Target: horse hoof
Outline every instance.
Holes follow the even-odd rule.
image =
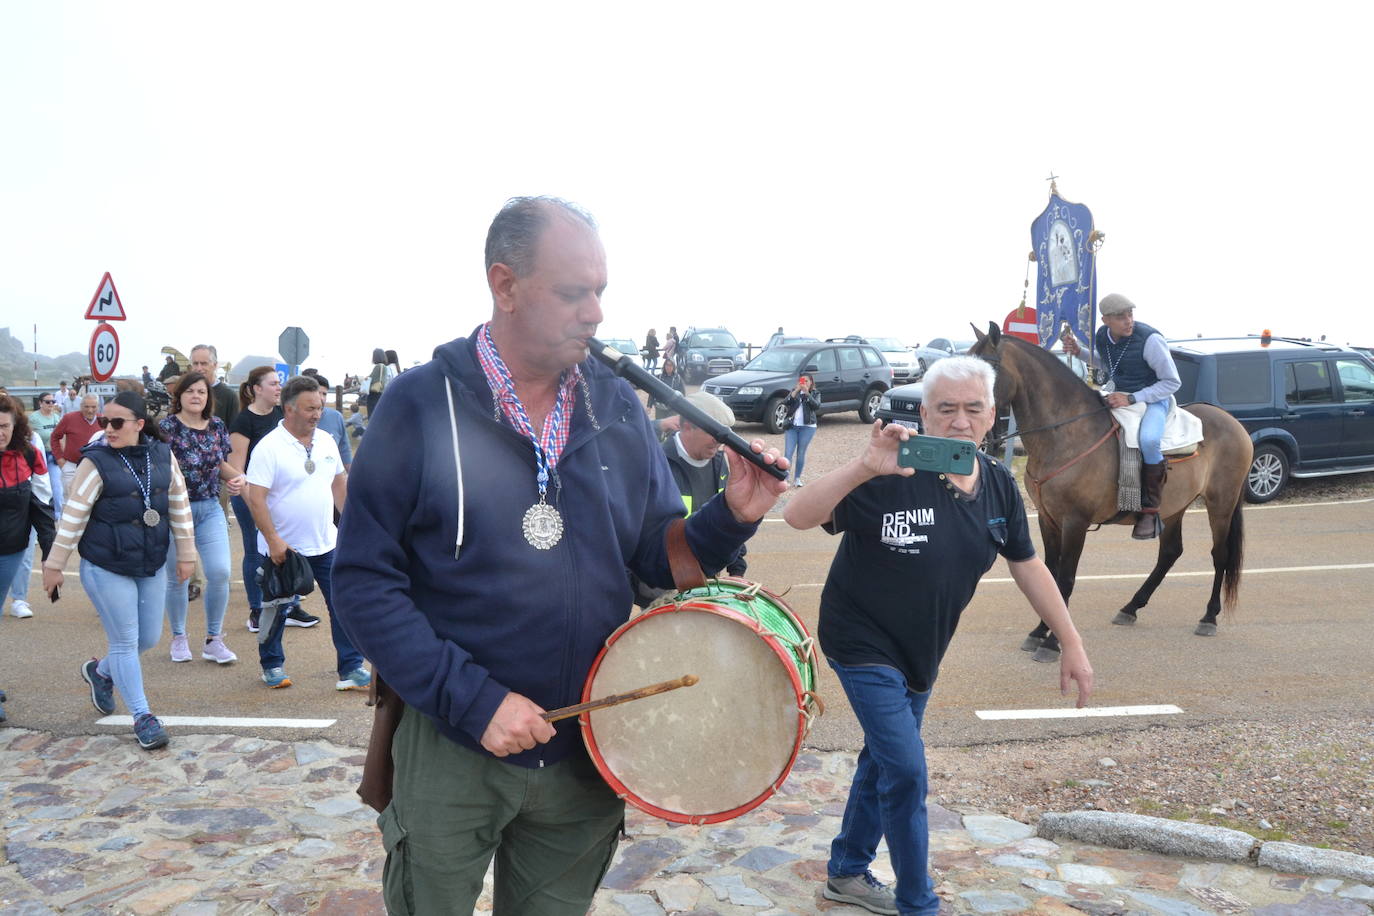
[[[1118,612],[1111,622],[1115,625],[1126,626],[1132,626],[1136,624],[1137,620],[1137,616],[1124,612]]]
[[[1056,648],[1054,649],[1047,648],[1043,646],[1036,650],[1032,658],[1035,662],[1047,663],[1056,662],[1060,659],[1060,650]]]
[[[1200,622],[1195,629],[1194,634],[1198,636],[1203,636],[1208,637],[1217,635],[1217,627],[1215,623],[1204,622]]]
[[[1021,651],[1029,652],[1033,652],[1039,649],[1044,642],[1044,638],[1040,637],[1028,636],[1023,642],[1020,647]]]

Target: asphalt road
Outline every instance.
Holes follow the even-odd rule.
[[[1374,499],[1358,501],[1247,508],[1247,554],[1240,606],[1212,639],[1191,635],[1207,599],[1211,576],[1204,516],[1192,513],[1185,524],[1185,554],[1133,628],[1114,626],[1109,621],[1153,565],[1154,546],[1131,541],[1128,527],[1107,528],[1089,536],[1072,608],[1098,676],[1093,706],[1178,705],[1183,713],[1171,716],[985,721],[975,711],[1072,706],[1058,691],[1057,666],[1037,663],[1017,648],[1036,620],[1000,563],[990,572],[966,613],[943,667],[927,717],[926,738],[930,745],[964,745],[1167,724],[1208,723],[1234,719],[1366,713],[1374,706],[1374,653],[1369,649],[1374,612]],[[320,738],[355,746],[364,745],[371,717],[360,692],[336,692],[328,625],[286,631],[287,668],[296,686],[270,691],[258,679],[255,637],[246,631],[242,586],[233,585],[227,639],[242,661],[223,667],[199,660],[176,665],[166,656],[170,634],[144,656],[144,673],[153,710],[160,715],[334,719],[327,728],[234,727],[233,731],[277,738]],[[104,651],[104,635],[76,575],[70,572],[59,604],[36,603],[32,620],[0,619],[0,685],[9,693],[9,723],[62,735],[104,732],[77,671],[80,661]],[[808,625],[814,627],[823,582],[837,541],[818,531],[796,532],[777,517],[768,519],[750,546],[750,578],[781,593]],[[829,706],[807,741],[822,749],[856,748],[860,730],[828,670],[819,672],[819,690]],[[189,628],[194,646],[204,631],[201,604],[192,604]],[[218,726],[174,726],[172,732],[231,730]],[[307,609],[324,614],[319,595],[307,599]],[[237,558],[237,531],[230,538]]]

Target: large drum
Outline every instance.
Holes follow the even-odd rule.
[[[690,673],[700,680],[693,686],[581,715],[581,723],[589,753],[605,780],[626,800],[648,813],[675,822],[700,824],[720,822],[741,815],[762,803],[784,782],[821,703],[813,692],[817,657],[812,637],[781,597],[743,579],[726,578],[674,595],[672,600],[635,617],[614,632],[592,666],[584,688],[583,700],[624,692]]]

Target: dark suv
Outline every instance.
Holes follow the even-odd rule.
[[[1236,417],[1251,435],[1256,450],[1246,484],[1246,498],[1253,503],[1271,500],[1281,492],[1289,477],[1308,477],[1374,471],[1374,362],[1360,352],[1332,345],[1281,338],[1244,337],[1170,340],[1169,344],[1183,384],[1176,395],[1180,404],[1203,401],[1220,406]]]
[[[723,328],[690,328],[681,336],[676,352],[678,367],[687,383],[697,383],[708,377],[727,373],[741,367],[745,362],[744,350],[730,331]]]
[[[802,373],[813,375],[821,402],[819,414],[857,410],[862,421],[870,424],[875,418],[881,397],[892,386],[892,370],[874,346],[844,342],[817,342],[775,346],[759,354],[742,369],[712,379],[703,386],[704,390],[719,397],[728,404],[738,419],[763,423],[770,433],[783,431],[787,418],[783,401]]]

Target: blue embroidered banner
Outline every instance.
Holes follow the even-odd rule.
[[[1060,335],[1064,322],[1070,326],[1084,348],[1089,348],[1096,321],[1095,257],[1098,238],[1094,233],[1092,214],[1085,205],[1064,201],[1052,188],[1049,204],[1031,225],[1031,232],[1037,269],[1036,307],[1038,312],[1038,332],[1041,346],[1050,350]]]

